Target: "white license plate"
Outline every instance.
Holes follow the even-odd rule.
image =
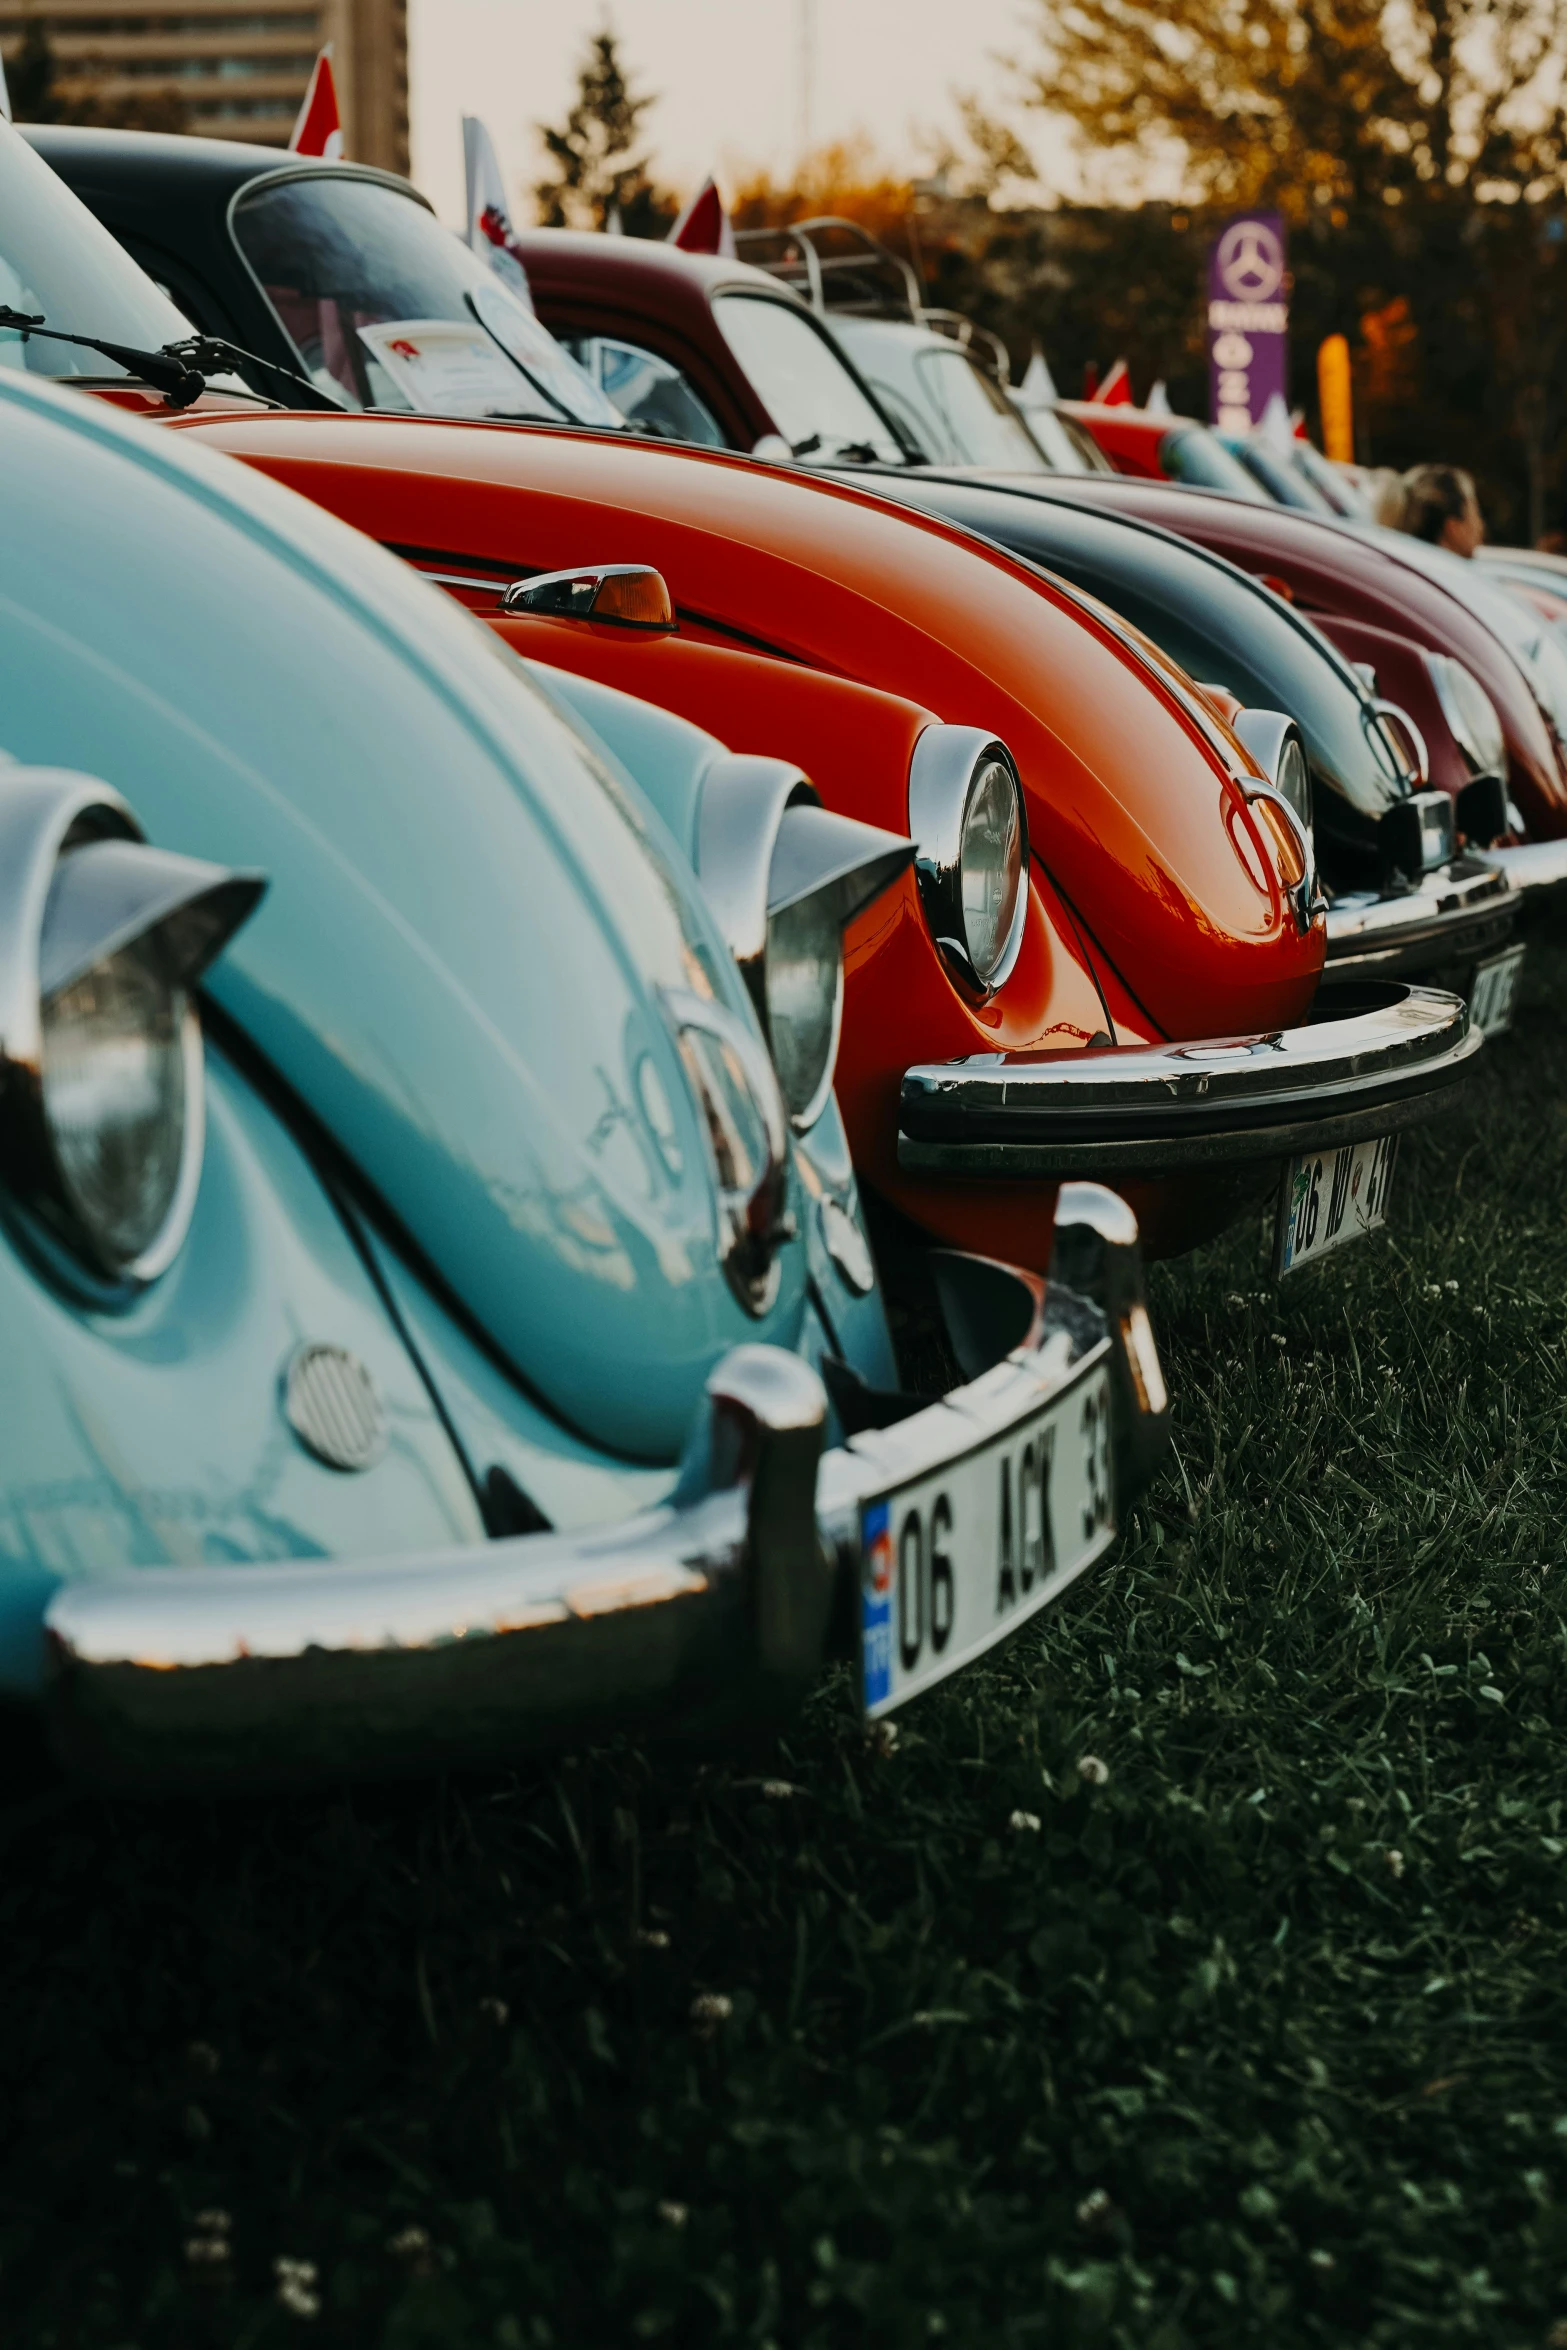
[[[1479,963],[1476,968],[1469,996],[1469,1007],[1472,1020],[1487,1037],[1499,1034],[1511,1025],[1526,947],[1519,944]]]
[[[1385,1136],[1295,1158],[1286,1167],[1279,1200],[1275,1261],[1276,1272],[1281,1275],[1384,1226],[1398,1139]]]
[[[1102,1368],[1024,1417],[1005,1433],[861,1508],[863,1692],[867,1714],[882,1715],[947,1676],[1021,1626],[1107,1548],[1114,1534],[1109,1379]]]

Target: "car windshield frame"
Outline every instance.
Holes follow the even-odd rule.
[[[916,378],[950,437],[962,452],[961,461],[995,471],[1048,473],[1054,469],[1023,418],[1004,392],[960,343],[935,335],[914,354]],[[1001,449],[975,449],[968,427],[975,410],[971,407],[968,416],[957,415],[943,394],[943,386],[960,380],[976,384],[991,428],[1000,437]],[[964,371],[962,378],[954,374],[954,366]]]
[[[16,129],[0,118],[0,304],[45,318],[51,329],[110,340],[151,352],[190,335],[192,324]],[[12,372],[59,381],[137,382],[135,371],[99,353],[24,335],[20,329],[0,328],[0,366]],[[31,232],[31,252],[16,224]]]
[[[255,175],[234,192],[226,213],[230,243],[304,374],[328,396],[360,412],[457,416],[617,431],[625,426],[614,405],[501,276],[441,223],[417,191],[368,167],[303,162]],[[319,307],[323,355],[332,336],[340,365],[312,356],[278,299],[284,289],[263,276],[266,254],[250,250],[244,228],[281,209],[302,189],[332,192],[315,225],[345,252],[363,249],[362,226],[337,203],[402,205],[403,214],[383,213],[389,252],[405,226],[424,243],[406,259],[406,285],[421,279],[430,298],[409,309],[384,290],[391,272],[375,283],[373,255],[367,302],[353,305],[351,324],[345,324],[344,287],[296,297]],[[292,263],[301,243],[297,222],[287,246]],[[510,393],[519,386],[523,395],[511,406]],[[449,397],[439,396],[444,375]]]
[[[898,435],[829,335],[802,304],[782,294],[756,287],[730,284],[713,288],[709,307],[725,346],[750,382],[798,461],[823,466],[854,461],[851,451],[871,450],[871,463],[901,465],[908,460]],[[796,437],[773,389],[754,364],[754,351],[730,335],[725,324],[726,309],[744,303],[783,315],[813,338],[814,346],[872,427],[871,431],[843,432],[828,446],[820,422],[795,417],[792,422],[807,421],[807,430]]]

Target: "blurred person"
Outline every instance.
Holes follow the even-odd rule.
[[[1397,526],[1418,538],[1467,558],[1472,557],[1486,535],[1473,476],[1462,469],[1449,465],[1429,464],[1412,468],[1403,475],[1404,509]]]

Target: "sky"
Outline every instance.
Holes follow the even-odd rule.
[[[585,43],[607,20],[617,33],[636,86],[659,94],[645,121],[659,179],[687,194],[713,169],[722,185],[750,164],[785,172],[798,156],[801,128],[800,21],[806,9],[814,19],[811,146],[867,133],[888,162],[911,171],[929,165],[918,136],[923,129],[957,133],[954,86],[997,101],[1006,83],[995,53],[1030,47],[1030,0],[757,0],[409,0],[412,175],[444,217],[457,224],[464,211],[460,116],[471,111],[489,123],[513,197],[520,198],[541,173],[535,122],[559,122],[569,105]]]

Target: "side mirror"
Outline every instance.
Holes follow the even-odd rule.
[[[789,442],[781,435],[775,432],[761,434],[754,444],[751,453],[754,458],[760,462],[772,464],[788,464],[794,461],[794,452]]]
[[[639,630],[676,632],[678,624],[669,590],[661,574],[649,565],[605,564],[546,573],[516,581],[505,590],[501,604],[503,612],[586,620]]]

